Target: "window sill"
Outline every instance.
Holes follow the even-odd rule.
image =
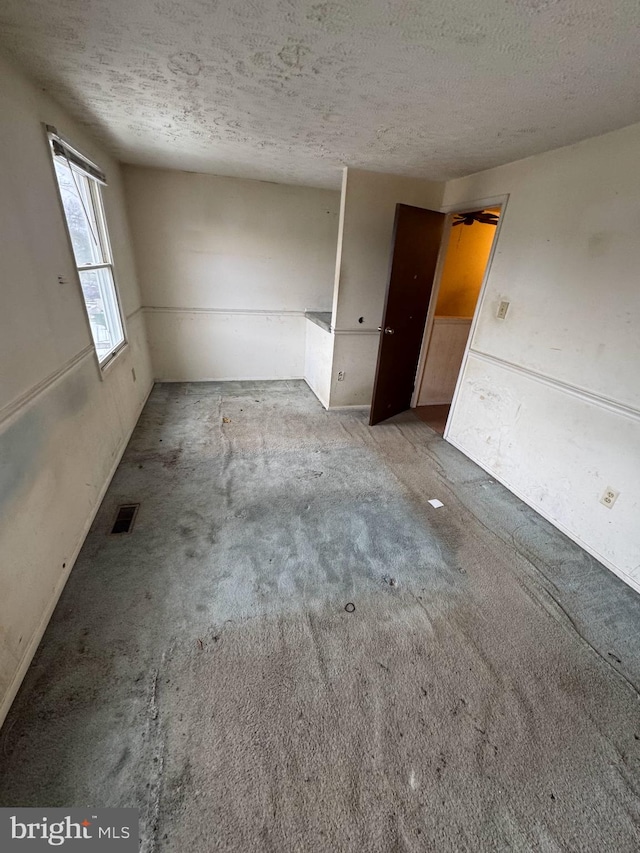
[[[121,360],[121,356],[129,349],[129,343],[126,339],[120,346],[109,355],[109,357],[102,362],[98,362],[99,371],[101,379],[104,379],[111,370],[115,363]],[[97,359],[97,353],[96,355],[96,361]]]

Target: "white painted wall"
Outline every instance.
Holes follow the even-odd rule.
[[[305,328],[307,321],[302,313],[270,312],[215,312],[171,309],[146,309],[145,317],[149,332],[149,344],[155,376],[163,381],[173,382],[201,380],[273,379],[302,378],[304,374],[305,348]]]
[[[381,320],[388,278],[395,212],[398,203],[439,210],[443,201],[444,184],[349,168],[343,186],[344,202],[342,206],[341,243],[338,287],[334,295],[334,325],[341,330],[376,329]],[[360,316],[364,316],[364,324],[359,323]]]
[[[330,311],[336,252],[339,194],[333,191],[190,173],[127,166],[124,170],[126,190],[155,375],[158,379],[172,381],[219,379],[274,379],[302,377],[304,373],[306,310]]]
[[[330,402],[330,408],[346,406],[367,406],[371,403],[379,343],[379,333],[374,331],[365,333],[349,332],[340,332],[335,334],[334,355],[332,366]],[[338,376],[341,371],[345,379],[339,380]]]
[[[475,330],[447,434],[448,439],[640,591],[640,285],[640,172],[637,167],[640,147],[640,124],[578,144],[446,184],[446,208],[505,194],[510,196]],[[607,485],[621,491],[614,509],[604,508],[598,501]],[[498,320],[495,315],[500,299],[511,302],[506,320]]]
[[[447,184],[443,205],[460,207],[508,193],[510,198],[447,438],[640,591],[640,287],[640,174],[637,168],[640,125]],[[3,263],[0,380],[0,721],[26,669],[151,386],[151,372],[118,166],[54,105],[11,68],[0,61],[0,254]],[[329,309],[337,227],[337,193],[130,167],[126,182],[159,376],[176,379],[303,376],[307,327],[302,311]],[[343,197],[333,322],[339,333],[324,340],[325,364],[333,347],[331,387],[317,380],[316,394],[332,405],[365,405],[370,399],[396,202],[440,208],[443,186],[349,169]],[[54,124],[107,171],[110,186],[104,194],[129,345],[102,376],[97,366],[41,121]],[[606,485],[621,491],[614,509],[605,509],[598,500]],[[494,312],[501,298],[511,302],[506,321],[497,321]]]
[[[306,337],[304,379],[326,409],[329,405],[329,401],[331,374],[333,356],[334,338],[333,334],[307,318],[306,323]]]
[[[151,386],[151,372],[118,167],[62,111],[0,59],[0,256],[2,260],[2,307],[0,323],[0,724],[6,713],[35,650]],[[42,122],[54,125],[106,171],[110,185],[103,194],[113,248],[115,271],[124,312],[128,345],[101,377],[92,343]]]
[[[343,180],[339,245],[333,303],[333,322],[337,332],[332,374],[330,406],[367,405],[371,402],[379,339],[377,329],[381,322],[388,279],[396,204],[400,203],[438,210],[442,203],[444,184],[348,168]],[[345,370],[344,381],[338,382],[337,375],[340,370]]]

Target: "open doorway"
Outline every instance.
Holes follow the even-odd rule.
[[[476,210],[452,214],[448,223],[448,240],[440,275],[434,286],[426,325],[421,357],[417,371],[413,405],[415,413],[429,426],[440,434],[444,433],[473,320],[498,228],[501,206],[496,205]]]

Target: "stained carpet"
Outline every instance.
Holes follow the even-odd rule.
[[[135,806],[141,810],[142,851],[274,851],[358,851],[636,851],[640,846],[640,703],[639,597],[410,413],[370,429],[364,411],[326,413],[302,382],[160,385],[154,389],[1,735],[0,805]],[[108,535],[118,504],[141,503],[132,534]]]

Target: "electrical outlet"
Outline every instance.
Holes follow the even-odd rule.
[[[337,381],[344,381],[345,376],[345,372],[343,371],[339,371],[337,375]]]
[[[600,500],[600,503],[609,508],[612,508],[616,501],[620,493],[616,490],[610,487],[607,487],[604,492]]]
[[[496,315],[498,319],[505,319],[507,314],[508,309],[510,304],[508,301],[500,301]]]

